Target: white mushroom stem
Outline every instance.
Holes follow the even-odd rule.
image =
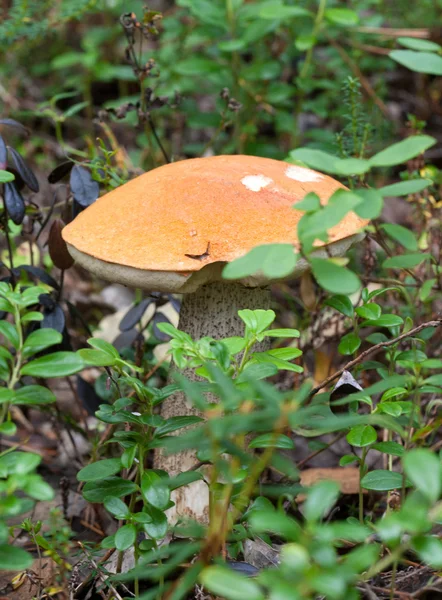
[[[195,340],[207,336],[217,339],[234,336],[243,336],[245,325],[238,316],[238,311],[242,309],[268,309],[270,305],[270,293],[268,289],[258,288],[246,288],[240,284],[227,284],[219,282],[203,286],[196,293],[184,295],[180,314],[179,329],[186,332]],[[203,523],[208,522],[209,510],[209,492],[207,484],[203,481],[198,481],[172,492],[172,500],[176,505],[168,511],[169,520],[174,523],[181,517],[189,517]],[[154,460],[154,467],[168,472],[171,477],[195,467],[198,461],[194,451],[184,451],[174,454],[167,455],[161,452],[156,453]],[[163,402],[160,414],[166,419],[177,416],[200,414],[182,392],[178,392]],[[184,374],[191,379],[198,379],[190,368]],[[261,344],[260,350],[264,349]]]

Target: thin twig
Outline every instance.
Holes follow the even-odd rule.
[[[334,47],[353,72],[353,73],[360,81],[362,86],[366,93],[380,109],[384,116],[390,119],[391,115],[386,105],[378,96],[372,87],[368,79],[363,74],[356,62],[351,58],[341,45],[340,45],[332,39],[328,38],[329,43]]]
[[[371,34],[380,35],[397,38],[398,37],[410,37],[424,39],[430,38],[430,29],[402,29],[398,28],[376,27],[358,27],[353,30],[363,33]]]
[[[311,390],[308,399],[310,399],[322,389],[338,378],[344,373],[363,361],[366,357],[383,348],[391,346],[396,344],[402,340],[412,336],[429,327],[440,327],[442,324],[442,317],[438,319],[426,322],[391,340],[374,345],[363,352],[356,358],[349,362],[339,370],[325,379],[317,386]]]

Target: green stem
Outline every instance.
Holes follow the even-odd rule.
[[[233,86],[234,84],[233,94],[236,100],[240,101],[241,90],[240,81],[240,72],[241,64],[240,57],[237,51],[231,52],[231,70],[233,77]],[[238,154],[242,154],[244,150],[244,145],[242,135],[241,112],[240,110],[235,113],[234,137]],[[236,33],[235,12],[234,14],[233,0],[226,0],[226,12],[231,40],[235,39]]]
[[[318,11],[316,16],[312,33],[312,37],[315,39],[318,33],[323,20],[327,2],[327,0],[320,0],[319,3]],[[309,70],[313,58],[314,44],[308,50],[299,76],[301,79],[305,77]]]
[[[361,485],[361,481],[364,475],[365,467],[365,461],[368,450],[367,448],[363,448],[359,469],[359,519],[360,523],[364,524],[364,508],[363,493],[363,489]]]
[[[12,391],[19,380],[23,360],[22,353],[23,345],[24,341],[19,309],[17,305],[14,305],[14,315],[15,325],[19,340],[18,346],[15,357],[15,362],[7,388]],[[10,403],[6,403],[2,405],[0,416],[0,423],[3,423],[9,411]]]

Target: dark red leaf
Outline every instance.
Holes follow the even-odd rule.
[[[52,224],[49,234],[48,241],[48,247],[50,256],[55,266],[60,269],[64,270],[68,269],[73,265],[74,261],[68,251],[66,243],[62,237],[61,233],[64,226],[60,220],[56,219]]]

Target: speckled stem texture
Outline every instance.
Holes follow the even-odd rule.
[[[246,288],[240,284],[213,283],[202,287],[193,294],[184,295],[180,315],[179,328],[196,339],[207,336],[217,339],[234,336],[242,336],[244,332],[244,324],[238,316],[238,311],[242,309],[268,309],[270,305],[270,293],[268,289],[256,288]],[[169,518],[173,523],[182,517],[190,517],[202,523],[208,523],[209,505],[209,492],[205,481],[197,481],[190,485],[176,490],[171,494],[175,505],[168,513]],[[194,452],[187,451],[169,455],[158,452],[154,459],[154,468],[166,470],[172,477],[191,468],[198,462]],[[186,415],[201,415],[187,399],[183,393],[179,392],[170,397],[162,404],[161,415],[165,418]],[[188,378],[198,379],[190,369],[184,373]]]

